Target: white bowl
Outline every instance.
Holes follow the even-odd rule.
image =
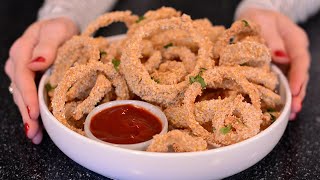
[[[279,76],[280,84],[279,92],[285,105],[279,118],[271,125],[266,129],[250,139],[228,146],[201,152],[175,153],[158,153],[132,150],[106,145],[78,134],[67,128],[56,119],[47,108],[45,91],[44,87],[51,71],[47,71],[42,78],[39,87],[39,97],[41,117],[46,130],[53,142],[57,145],[60,150],[73,160],[83,166],[95,172],[110,178],[121,179],[218,179],[230,176],[246,169],[258,162],[270,152],[278,142],[283,134],[288,122],[291,102],[291,95],[287,81],[285,77],[277,67],[273,66],[273,71]]]
[[[168,130],[168,122],[166,117],[164,113],[157,107],[149,103],[141,101],[133,100],[120,100],[116,101],[113,101],[102,104],[94,108],[88,115],[85,121],[84,125],[84,129],[86,136],[101,143],[103,143],[110,146],[110,145],[128,149],[137,150],[146,150],[146,149],[150,144],[152,140],[149,140],[144,142],[133,144],[115,144],[106,142],[99,139],[94,136],[90,130],[90,124],[93,116],[100,112],[104,110],[115,106],[131,104],[137,107],[145,109],[145,110],[150,112],[154,115],[160,120],[162,125],[162,129],[160,133],[158,134],[165,134]]]

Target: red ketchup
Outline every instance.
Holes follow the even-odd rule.
[[[106,142],[117,144],[132,144],[144,142],[152,139],[154,135],[160,133],[162,129],[162,124],[160,120],[156,116],[152,114],[148,111],[144,109],[129,104],[127,105],[121,105],[113,107],[103,110],[92,117],[90,125],[90,130],[95,137]]]

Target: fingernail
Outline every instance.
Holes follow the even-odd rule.
[[[38,57],[31,61],[34,62],[45,62],[45,58],[44,58],[40,56],[41,57]]]
[[[286,53],[284,51],[280,50],[276,50],[275,52],[274,50],[274,55],[278,57],[287,58],[288,57]]]
[[[294,121],[295,119],[296,114],[292,113],[291,112],[289,119],[290,121]]]
[[[30,128],[28,123],[25,123],[24,126],[24,128],[26,136],[27,136],[29,128]]]
[[[27,107],[27,111],[30,119],[32,119],[30,115],[30,109],[28,105]]]

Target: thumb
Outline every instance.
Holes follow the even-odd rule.
[[[266,41],[267,44],[270,49],[272,54],[272,58],[276,63],[283,64],[288,64],[290,61],[286,51],[285,44],[277,28],[278,27],[274,25],[268,27],[262,28],[262,35]],[[265,27],[268,24],[264,24]]]
[[[55,60],[58,48],[62,44],[76,33],[75,31],[70,31],[67,26],[67,25],[61,22],[54,22],[54,20],[45,24],[44,23],[42,27],[40,30],[39,35],[38,42],[34,48],[32,56],[32,60],[29,64],[28,66],[31,70],[35,71],[39,71],[47,69],[53,62]]]

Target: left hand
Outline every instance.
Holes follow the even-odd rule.
[[[308,84],[309,76],[308,72],[310,64],[310,56],[308,48],[309,43],[307,35],[304,30],[283,14],[270,10],[259,9],[255,8],[248,8],[239,15],[238,19],[247,19],[256,23],[260,25],[261,29],[261,33],[272,53],[272,58],[275,63],[281,64],[285,64],[290,65],[288,76],[289,83],[292,94],[292,104],[291,109],[290,120],[295,119],[297,113],[301,111],[303,101],[305,97],[307,84]]]

